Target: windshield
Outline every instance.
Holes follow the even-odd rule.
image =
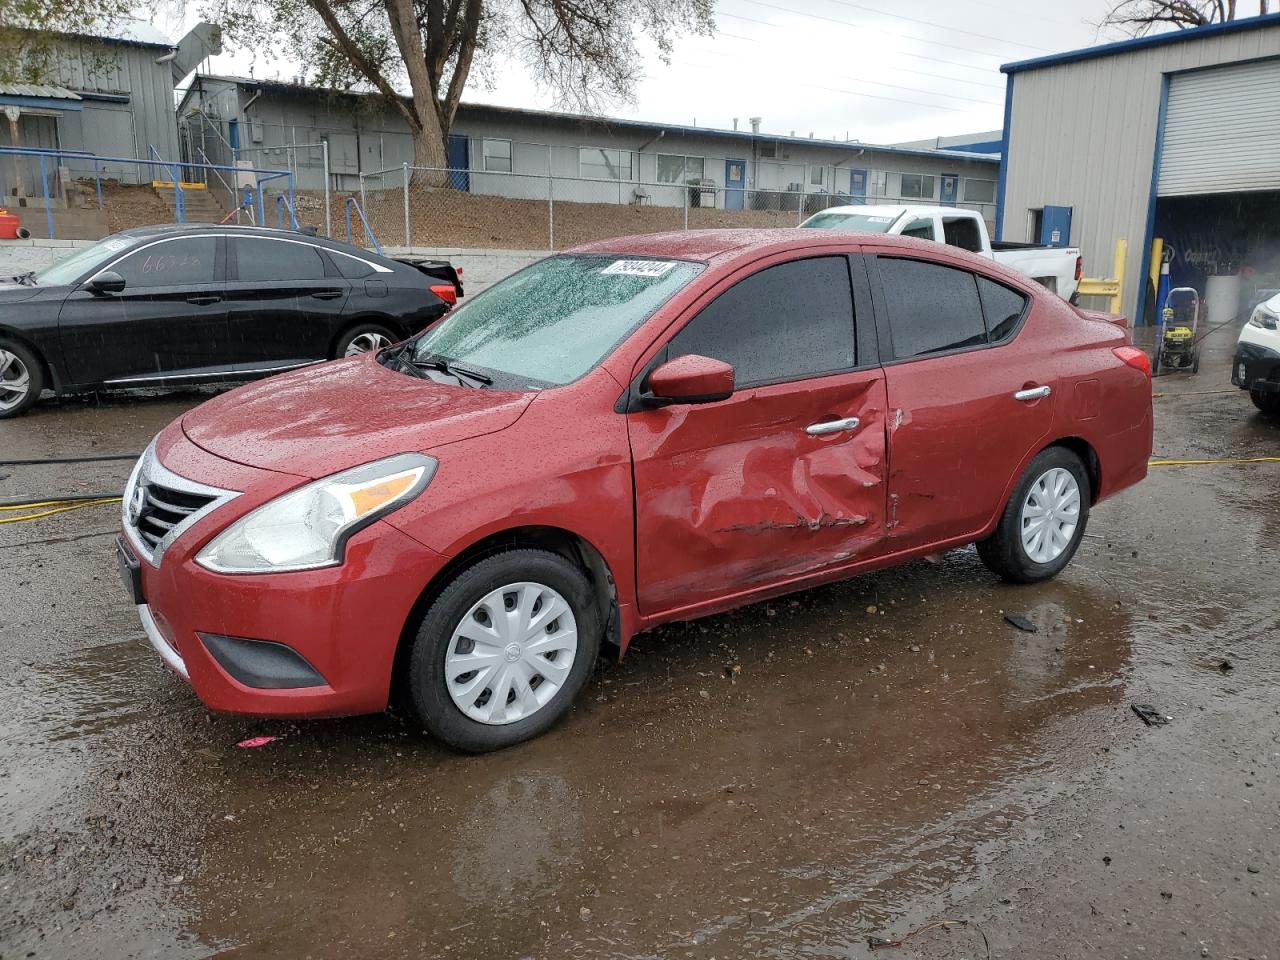
[[[115,256],[128,249],[137,241],[132,238],[117,235],[105,239],[97,243],[74,252],[34,275],[35,282],[43,286],[60,286],[72,284],[82,276],[94,270]]]
[[[820,228],[873,233],[886,233],[898,217],[864,214],[823,212],[811,217],[800,226],[807,228]]]
[[[572,255],[545,259],[491,287],[469,303],[455,309],[416,341],[412,356],[419,361],[441,359],[494,374],[500,385],[562,385],[572,382],[594,367],[608,352],[702,270],[701,264],[671,260],[628,258],[621,255]]]

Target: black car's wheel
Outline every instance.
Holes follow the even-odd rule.
[[[1251,400],[1258,409],[1264,413],[1271,414],[1280,414],[1280,392],[1271,392],[1254,389],[1250,391]]]
[[[37,401],[44,387],[43,366],[38,357],[25,345],[0,338],[0,418],[14,417],[22,414]]]
[[[480,560],[457,575],[430,605],[417,630],[410,661],[409,690],[414,711],[430,733],[461,751],[484,752],[510,746],[545,732],[562,716],[586,682],[596,658],[604,628],[590,582],[581,569],[558,554],[536,549],[514,549]]]
[[[1089,513],[1091,487],[1087,471],[1077,454],[1063,447],[1051,447],[1038,454],[1020,478],[991,537],[977,544],[979,555],[988,568],[1007,581],[1015,583],[1034,583],[1052,578],[1070,562],[1084,535]]]
[[[338,340],[334,350],[333,358],[335,359],[379,351],[395,342],[399,339],[396,334],[385,326],[374,324],[361,324],[346,331]]]

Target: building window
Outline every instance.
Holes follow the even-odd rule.
[[[900,194],[902,198],[915,199],[933,199],[935,195],[935,177],[917,174],[905,174],[900,174]]]
[[[967,202],[982,203],[995,203],[996,182],[991,180],[965,179],[963,185],[963,200]]]
[[[825,166],[815,166],[810,168],[810,185],[822,186],[825,181]]]
[[[873,170],[868,172],[867,179],[867,196],[872,197],[884,197],[888,196],[888,173],[885,171],[877,171]]]
[[[704,159],[700,157],[692,157],[658,154],[657,159],[656,178],[658,183],[668,183],[677,184],[700,180],[704,177]]]
[[[482,144],[483,169],[488,172],[512,172],[512,144],[510,140],[502,139],[483,139]]]
[[[633,151],[605,148],[591,148],[585,147],[579,149],[580,177],[592,179],[634,180],[635,163]]]

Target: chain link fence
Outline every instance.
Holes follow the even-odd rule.
[[[556,250],[611,237],[692,229],[794,227],[827,207],[858,203],[921,203],[926,201],[889,197],[862,200],[832,192],[728,188],[707,182],[683,184],[559,177],[455,169],[404,166],[362,175],[358,199],[374,234],[385,244],[434,247]],[[985,214],[981,204],[958,205]]]

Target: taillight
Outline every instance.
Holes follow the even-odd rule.
[[[1082,277],[1082,256],[1077,256],[1075,263],[1075,269],[1074,278],[1078,283]]]
[[[1146,352],[1136,347],[1129,345],[1113,348],[1114,355],[1127,365],[1139,370],[1149,379],[1151,378],[1151,362]]]
[[[451,306],[456,304],[457,300],[456,288],[451,284],[434,284],[429,287],[430,292],[437,296],[447,304]]]

